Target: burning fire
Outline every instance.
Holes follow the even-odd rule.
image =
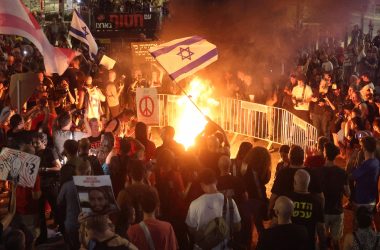
[[[186,149],[194,145],[196,136],[202,132],[207,122],[205,118],[186,96],[181,96],[177,101],[177,117],[174,123],[176,134],[175,139],[180,143],[184,145]],[[199,108],[204,114],[212,119],[214,119],[215,112],[213,112],[219,104],[219,102],[212,98],[213,89],[208,82],[202,80],[198,78],[194,78],[190,83],[186,90],[187,93],[191,99]]]

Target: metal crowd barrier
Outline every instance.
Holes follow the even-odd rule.
[[[316,128],[285,109],[229,98],[220,98],[218,106],[210,117],[226,131],[266,141],[270,143],[293,145],[299,145],[305,148],[311,148],[315,147],[318,137]],[[159,103],[160,117],[158,126],[161,127],[169,125],[173,126],[179,111],[177,102],[182,96],[159,94]]]

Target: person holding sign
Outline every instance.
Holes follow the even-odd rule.
[[[88,163],[84,161],[78,160],[82,162],[79,167],[72,165],[66,164],[62,169],[62,175],[67,181],[61,187],[59,194],[57,198],[57,206],[63,210],[61,214],[65,214],[64,223],[64,238],[66,243],[70,249],[79,249],[80,245],[78,232],[80,226],[78,221],[78,217],[80,213],[80,206],[78,200],[78,192],[73,180],[73,174],[79,176],[88,175],[90,171],[90,167]]]

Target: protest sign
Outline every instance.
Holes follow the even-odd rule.
[[[8,148],[3,148],[0,154],[0,180],[11,180],[17,182],[17,184],[21,186],[33,188],[37,176],[40,163],[40,157],[17,150],[12,149]]]
[[[113,69],[114,65],[115,65],[116,61],[109,57],[105,55],[104,54],[99,64],[104,66],[107,70],[109,70]]]
[[[150,125],[157,125],[159,122],[159,106],[157,90],[156,88],[137,88],[136,95],[136,99],[137,111],[138,121],[144,122],[145,124]]]
[[[131,43],[132,55],[133,63],[136,65],[142,64],[148,62],[154,62],[155,60],[151,55],[149,52],[149,49],[153,47],[158,46],[158,42],[133,42],[135,43]]]
[[[118,207],[116,203],[112,188],[111,180],[109,175],[105,175],[103,176],[74,176],[73,179],[77,189],[79,202],[80,203],[81,211],[89,215],[100,214],[108,214],[113,212],[118,211]]]
[[[25,103],[32,95],[35,89],[39,83],[38,75],[36,73],[32,73],[28,72],[30,73],[24,73],[14,74],[11,76],[11,80],[10,84],[9,93],[10,98],[12,107],[17,109],[20,110],[21,108]]]

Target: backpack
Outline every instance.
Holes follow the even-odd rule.
[[[208,222],[206,226],[198,231],[195,236],[195,242],[200,248],[205,249],[211,249],[215,247],[225,240],[229,238],[230,232],[229,226],[226,221],[227,199],[225,196],[224,199],[223,212],[222,217],[217,217],[212,220]],[[229,202],[230,207],[234,205]],[[232,218],[229,219],[232,220]]]

